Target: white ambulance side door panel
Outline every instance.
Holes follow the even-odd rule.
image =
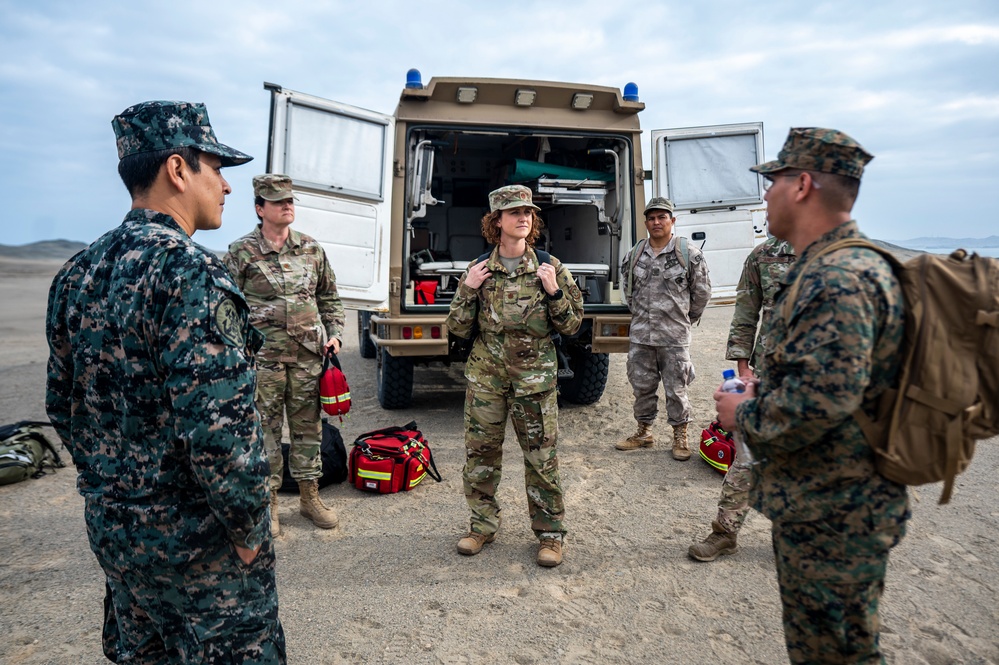
[[[652,131],[653,153],[653,196],[664,196],[674,202],[676,221],[675,233],[690,238],[693,245],[702,249],[710,272],[713,300],[734,300],[744,260],[750,251],[766,238],[762,177],[748,169],[763,161],[763,123],[738,124]]]
[[[272,111],[268,172],[288,174],[292,179],[296,198],[296,219],[292,228],[315,238],[323,247],[336,275],[338,292],[345,306],[360,309],[385,309],[388,303],[389,265],[388,247],[391,207],[391,181],[394,117],[288,90],[272,88]]]

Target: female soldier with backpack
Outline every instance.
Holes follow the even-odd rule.
[[[463,474],[465,496],[472,514],[469,533],[458,541],[457,548],[460,554],[473,555],[495,539],[501,520],[496,494],[501,474],[503,440],[508,414],[511,418],[524,456],[527,498],[533,529],[540,542],[536,563],[548,567],[559,565],[562,560],[564,503],[557,462],[557,359],[552,333],[574,334],[582,323],[582,295],[568,270],[555,258],[532,247],[540,235],[541,222],[529,188],[512,184],[489,193],[490,212],[482,218],[482,235],[495,246],[487,259],[474,262],[461,278],[446,324],[450,332],[467,340],[479,327],[466,367],[465,438],[467,458]]]

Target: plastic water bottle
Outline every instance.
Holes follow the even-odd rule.
[[[723,371],[723,382],[722,389],[724,392],[735,393],[740,393],[745,392],[746,385],[741,379],[736,376],[736,372],[730,368]]]
[[[732,434],[734,440],[736,449],[736,462],[744,466],[754,463],[754,458],[748,446],[746,445],[740,432],[736,430]],[[730,368],[723,371],[723,377],[722,392],[739,393],[745,392],[746,386],[742,380],[736,376],[736,372]]]

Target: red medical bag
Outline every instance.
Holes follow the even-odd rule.
[[[390,427],[368,432],[359,436],[355,441],[349,457],[349,481],[359,490],[381,493],[392,493],[411,490],[428,475],[439,483],[442,479],[433,460],[429,444],[418,429],[417,422],[413,421],[401,427]]]
[[[699,452],[702,459],[722,474],[726,474],[735,457],[735,443],[733,437],[715,420],[706,428],[702,431]]]
[[[324,412],[330,415],[339,416],[342,423],[343,416],[349,412],[351,404],[350,390],[336,354],[330,349],[325,356],[319,384],[320,403]]]

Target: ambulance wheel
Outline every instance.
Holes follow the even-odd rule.
[[[609,370],[609,356],[605,353],[593,353],[582,346],[570,345],[567,350],[570,368],[573,372],[573,377],[559,384],[560,397],[573,404],[588,405],[597,402],[601,397],[605,389]]]
[[[413,363],[410,358],[393,356],[380,347],[377,354],[378,359],[377,384],[378,400],[383,409],[400,409],[409,407],[412,401],[413,383]]]
[[[358,311],[358,336],[361,358],[372,359],[377,357],[377,347],[372,340],[370,333],[370,326],[371,312],[362,311]]]

